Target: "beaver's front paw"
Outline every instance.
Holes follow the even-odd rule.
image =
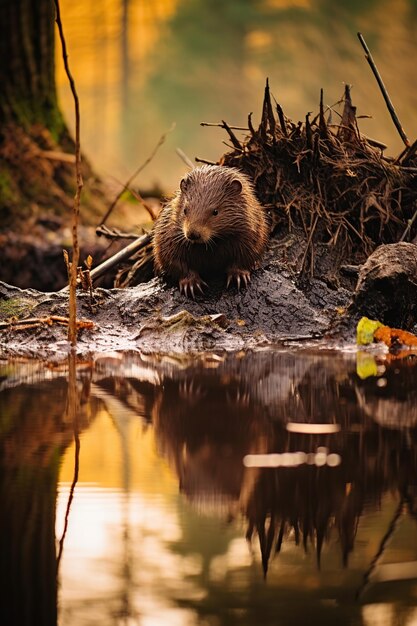
[[[236,268],[230,268],[227,272],[227,289],[234,281],[239,292],[241,285],[247,287],[251,279],[250,272],[247,270]]]
[[[204,293],[204,289],[208,286],[201,278],[198,274],[194,272],[179,280],[179,289],[181,293],[188,297],[195,299],[196,291],[197,290],[202,294]]]

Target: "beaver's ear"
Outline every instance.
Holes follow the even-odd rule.
[[[187,190],[189,181],[188,180],[187,178],[183,178],[180,182],[180,189],[183,193],[184,192]]]
[[[230,188],[232,192],[237,194],[241,192],[242,190],[242,184],[240,180],[239,179],[235,179],[231,182],[230,187]]]

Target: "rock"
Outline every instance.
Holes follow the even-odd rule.
[[[412,330],[417,322],[417,245],[410,243],[401,242],[401,243],[381,245],[371,254],[360,270],[353,303],[348,313],[355,318],[365,316],[379,321],[389,326]]]

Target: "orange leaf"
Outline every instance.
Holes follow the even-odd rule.
[[[414,335],[406,331],[399,329],[391,328],[387,326],[381,326],[375,331],[374,336],[374,341],[379,341],[385,343],[389,347],[393,346],[393,345],[414,347],[417,346],[417,336]]]

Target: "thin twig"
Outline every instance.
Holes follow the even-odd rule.
[[[417,218],[417,208],[413,215],[408,221],[407,226],[398,242],[403,242],[411,229],[414,223]]]
[[[252,122],[252,118],[253,112],[250,112],[248,116],[248,124],[249,130],[252,136],[256,135],[255,134],[255,131]]]
[[[134,172],[129,178],[123,186],[119,193],[117,194],[106,213],[100,224],[101,227],[105,223],[114,209],[125,190],[128,189],[133,180],[137,177],[139,173],[143,171],[148,164],[152,161],[159,149],[165,141],[168,134],[172,132],[175,127],[175,122],[169,130],[162,134],[159,140],[154,149],[149,156]]]
[[[136,240],[138,237],[138,233],[128,232],[123,232],[118,229],[114,228],[109,228],[104,225],[97,227],[95,232],[99,236],[103,236],[107,239],[114,240],[127,239]]]
[[[274,96],[272,96],[274,100],[278,116],[280,123],[281,130],[285,137],[289,136],[288,135],[285,119],[284,113],[282,108],[280,104],[277,101]]]
[[[195,160],[197,163],[201,163],[209,165],[217,165],[217,163],[213,161],[203,159],[196,157],[195,156]]]
[[[225,122],[219,123],[212,123],[202,122],[201,121],[200,126],[207,127],[214,127],[225,128]],[[229,129],[233,130],[242,131],[249,131],[250,129],[249,127],[233,126],[227,125]]]
[[[75,446],[74,451],[74,468],[73,477],[68,498],[64,521],[64,529],[59,543],[59,547],[56,562],[56,571],[58,575],[65,539],[67,533],[69,521],[69,516],[76,486],[78,481],[79,473],[80,443],[78,419],[78,396],[76,374],[76,359],[74,351],[69,357],[68,385],[68,389],[66,413],[67,418],[72,421],[74,442]]]
[[[50,315],[52,316],[42,317],[26,318],[18,320],[0,322],[0,330],[9,329],[16,329],[44,325],[52,326],[54,322],[63,325],[69,325],[69,318],[64,316]],[[94,328],[94,322],[87,320],[76,320],[77,329],[84,328]],[[67,291],[68,287],[65,288]]]
[[[384,84],[373,59],[369,49],[361,33],[359,31],[357,35],[362,46],[365,51],[365,56],[377,81],[392,119],[400,135],[402,140],[407,147],[409,147],[410,143],[395,111],[394,107]]]
[[[152,221],[155,221],[157,216],[151,206],[146,202],[138,191],[128,187],[129,192],[130,192],[133,196],[143,207],[148,213],[151,218]]]
[[[396,161],[401,161],[405,165],[414,155],[417,150],[417,140],[415,141],[414,141],[412,145],[406,148],[404,152],[398,157]]]
[[[316,214],[314,219],[314,223],[312,223],[306,244],[306,247],[303,256],[302,260],[300,273],[303,273],[308,253],[316,227],[318,222],[319,216],[320,215]]]
[[[114,176],[114,180],[118,183],[123,186],[123,191],[128,191],[143,207],[148,213],[153,221],[155,221],[157,217],[152,208],[145,200],[141,195],[138,190],[133,189],[132,187],[122,183],[122,182],[115,177]],[[101,224],[96,228],[96,234],[101,235],[101,228],[106,229],[105,225]],[[136,233],[135,238],[138,236]]]
[[[75,155],[73,154],[67,153],[60,151],[44,150],[40,150],[39,153],[40,156],[49,160],[62,162],[65,163],[75,164]]]
[[[59,0],[54,0],[56,11],[56,21],[58,28],[61,44],[65,71],[69,81],[74,101],[75,113],[75,157],[76,191],[73,204],[72,223],[72,245],[73,249],[69,275],[69,315],[68,338],[74,350],[77,341],[76,308],[76,291],[79,256],[78,227],[80,208],[80,201],[83,182],[81,171],[80,125],[80,118],[79,101],[74,80],[69,67],[67,49],[63,29],[60,12]]]
[[[191,160],[181,149],[177,147],[176,150],[177,155],[181,158],[181,159],[190,169],[194,169],[195,166],[194,165]]]
[[[236,148],[242,150],[242,145],[240,141],[239,141],[229,125],[223,120],[222,119],[222,124],[224,129],[225,129],[229,136],[234,148]]]

